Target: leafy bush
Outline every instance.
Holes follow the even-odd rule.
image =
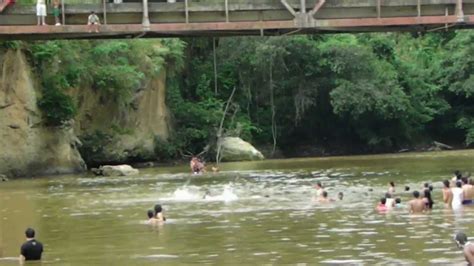
[[[76,113],[76,109],[71,97],[67,95],[60,90],[53,87],[43,90],[43,94],[41,98],[38,102],[38,106],[42,111],[44,115],[46,120],[46,124],[50,126],[61,126],[65,122],[69,120],[73,119]]]

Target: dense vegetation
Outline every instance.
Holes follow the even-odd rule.
[[[257,144],[271,144],[275,142],[281,149],[292,155],[303,154],[310,147],[317,147],[319,153],[351,153],[389,151],[416,146],[422,146],[436,140],[456,145],[471,145],[474,141],[474,61],[472,56],[474,35],[472,31],[461,31],[416,35],[395,33],[377,34],[304,36],[269,38],[228,38],[219,40],[217,51],[218,80],[217,93],[214,84],[212,41],[189,39],[187,49],[188,63],[179,87],[181,94],[197,108],[205,108],[210,115],[200,112],[201,118],[192,119],[206,132],[216,132],[212,128],[217,122],[213,103],[225,101],[234,87],[238,87],[227,126],[228,134],[241,136]],[[204,134],[199,138],[195,135],[189,143],[202,147],[208,136]],[[215,119],[211,122],[203,123],[198,119]],[[186,121],[184,116],[177,121]]]
[[[227,100],[235,91],[226,114],[223,135],[239,136],[257,145],[278,148],[290,155],[319,152],[329,154],[393,151],[398,149],[425,145],[435,140],[459,146],[474,144],[474,31],[460,31],[424,34],[389,33],[379,34],[294,36],[258,38],[254,37],[211,39],[195,39],[148,41],[109,41],[53,42],[24,44],[42,77],[43,96],[39,103],[50,125],[57,126],[74,117],[77,109],[67,95],[67,89],[80,83],[103,92],[124,105],[130,104],[133,95],[147,77],[155,75],[165,66],[168,70],[167,87],[167,102],[172,114],[174,133],[169,141],[157,138],[156,156],[162,159],[178,157],[185,152],[196,154],[215,141]],[[216,46],[216,73],[214,69],[213,44]]]

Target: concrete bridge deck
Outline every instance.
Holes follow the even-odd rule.
[[[62,0],[63,26],[36,26],[35,4],[24,0],[18,0],[15,4],[8,6],[0,15],[0,39],[53,39],[76,38],[114,38],[196,36],[259,35],[280,35],[302,33],[353,32],[380,31],[424,31],[460,28],[468,28],[474,26],[474,0],[199,0],[184,0],[178,3],[150,2],[144,0],[140,2],[110,3],[98,0]],[[103,24],[99,33],[90,33],[85,25],[90,11],[95,11],[100,17]],[[48,4],[48,23],[53,25],[52,7]]]

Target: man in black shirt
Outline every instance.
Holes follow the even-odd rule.
[[[35,240],[35,233],[34,229],[30,228],[27,228],[25,232],[26,237],[26,241],[21,247],[21,251],[20,260],[21,262],[25,261],[41,260],[41,256],[43,251],[43,245],[39,241]]]

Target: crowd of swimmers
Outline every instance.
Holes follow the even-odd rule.
[[[443,180],[443,201],[446,206],[457,209],[464,205],[474,204],[474,180],[467,176],[463,176],[459,171],[455,171],[452,180]],[[422,189],[422,193],[416,190],[412,192],[413,198],[408,204],[409,213],[420,213],[428,211],[432,209],[434,204],[431,194],[434,188],[429,183],[425,183]],[[21,247],[20,263],[27,261],[41,260],[43,249],[43,244],[35,239],[35,231],[30,227],[25,231],[26,241]],[[389,182],[387,191],[376,206],[376,210],[382,213],[390,211],[391,209],[402,208],[401,198],[393,198],[396,194],[395,182]],[[454,240],[457,245],[463,252],[468,265],[474,265],[474,245],[468,239],[464,233],[460,232],[455,235]],[[163,224],[166,220],[164,215],[162,205],[156,204],[153,210],[147,210],[147,224],[154,225]],[[337,200],[328,197],[328,193],[324,188],[320,181],[314,187],[316,191],[315,201],[322,203],[329,203]],[[204,164],[195,157],[191,160],[191,168],[194,174],[196,170],[202,171]],[[344,194],[340,191],[337,197],[340,202],[344,199]],[[405,193],[409,193],[411,187],[405,186]]]

